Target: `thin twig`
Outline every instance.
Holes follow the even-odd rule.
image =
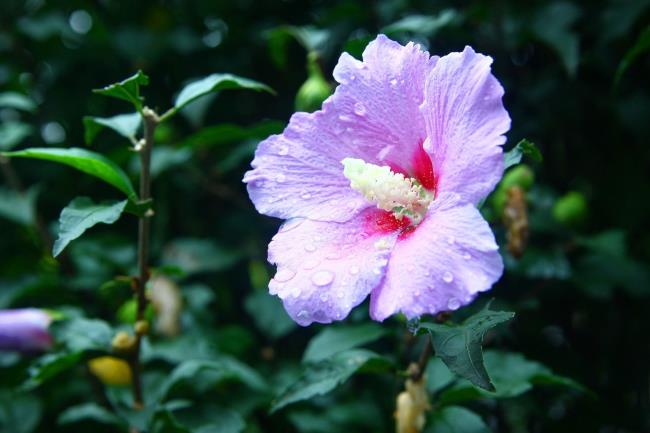
[[[144,320],[144,316],[147,304],[146,287],[149,277],[148,263],[150,240],[150,220],[152,213],[148,212],[139,218],[138,243],[138,268],[139,274],[135,285],[137,305],[136,324]],[[141,165],[140,182],[140,200],[143,201],[151,199],[151,178],[150,174],[151,156],[155,130],[159,122],[159,118],[153,110],[145,107],[142,112],[144,123],[144,140],[141,142],[142,146],[139,151]],[[134,349],[131,359],[134,407],[138,409],[144,406],[141,375],[140,350],[143,333],[136,331],[136,340]]]
[[[424,346],[417,363],[414,368],[410,369],[411,373],[410,378],[415,382],[419,381],[422,377],[426,369],[427,364],[432,354],[432,346],[431,339],[429,335],[425,335],[425,341]]]

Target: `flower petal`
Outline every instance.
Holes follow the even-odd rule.
[[[251,198],[260,213],[281,218],[305,217],[313,220],[343,222],[349,220],[369,205],[363,196],[349,187],[349,180],[344,177],[341,161],[345,158],[359,158],[376,165],[393,165],[399,168],[409,169],[426,135],[424,121],[418,107],[423,101],[425,79],[436,60],[411,43],[404,47],[381,35],[364,50],[363,63],[344,53],[334,71],[334,76],[341,84],[333,95],[324,102],[322,110],[314,113],[295,113],[283,133],[269,137],[258,146],[251,169],[244,177]]]
[[[492,190],[502,176],[503,164],[502,145],[506,140],[504,134],[510,129],[510,118],[502,103],[503,88],[491,73],[492,58],[474,52],[472,48],[466,47],[462,53],[452,53],[440,58],[426,82],[425,100],[421,110],[425,118],[428,137],[424,147],[433,159],[433,170],[437,178],[437,189],[439,193],[454,192],[461,195],[463,200],[476,204]]]
[[[489,289],[502,275],[503,263],[490,227],[473,205],[461,202],[454,194],[442,194],[432,204],[424,221],[409,235],[399,240],[393,250],[383,285],[372,292],[370,313],[373,319],[381,321],[391,315],[401,311],[409,318],[449,310],[454,310],[472,301],[478,293]]]
[[[367,224],[373,218],[365,218],[379,211],[369,208],[363,215],[344,223],[318,222],[306,219],[291,220],[284,224],[269,245],[269,262],[277,265],[277,272],[269,284],[270,294],[276,294],[281,298],[288,313],[298,324],[305,326],[313,322],[326,323],[345,318],[352,308],[361,303],[380,282],[384,275],[386,265],[398,232],[386,233],[372,230]]]

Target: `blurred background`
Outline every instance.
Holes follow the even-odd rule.
[[[176,398],[202,402],[203,417],[223,414],[237,426],[230,431],[263,432],[393,432],[394,398],[402,387],[399,376],[361,375],[328,395],[268,414],[272,394],[297,376],[305,348],[322,327],[299,328],[288,319],[277,300],[265,292],[272,269],[266,262],[266,246],[281,221],[256,214],[241,181],[258,141],[283,129],[294,110],[314,111],[333,88],[332,70],[343,50],[357,57],[379,32],[401,42],[414,41],[439,56],[469,46],[494,58],[493,71],[505,88],[505,104],[513,120],[506,149],[525,138],[538,145],[544,162],[525,160],[482,207],[503,247],[507,228],[502,219],[507,187],[517,184],[525,191],[530,233],[528,246],[518,259],[503,248],[507,267],[504,277],[478,304],[494,296],[494,305],[518,313],[513,323],[486,338],[486,346],[520,353],[585,386],[589,392],[537,383],[513,384],[509,394],[483,396],[456,394],[448,398],[482,417],[480,428],[501,432],[650,432],[650,236],[649,223],[650,173],[650,1],[616,1],[298,1],[84,1],[4,0],[0,8],[0,94],[17,93],[27,98],[20,104],[0,98],[0,147],[3,151],[28,147],[85,147],[84,116],[108,117],[129,112],[128,105],[90,92],[143,70],[151,81],[142,91],[148,105],[164,112],[185,83],[215,72],[229,72],[260,81],[275,89],[277,95],[233,90],[206,96],[158,129],[153,165],[155,211],[152,256],[154,283],[166,287],[153,315],[171,314],[166,327],[160,321],[146,360],[152,384],[184,359],[229,355],[245,362],[269,381],[271,390],[256,394],[232,383],[182,384]],[[127,215],[114,224],[94,227],[55,260],[50,253],[60,210],[77,196],[115,200],[115,190],[68,168],[40,161],[4,160],[0,184],[0,308],[36,307],[103,320],[115,327],[134,319],[127,276],[135,273],[136,219]],[[61,412],[74,405],[103,399],[102,386],[81,364],[60,369],[26,393],[16,391],[42,359],[34,355],[3,354],[0,358],[0,426],[7,432],[79,431],[80,426],[115,432],[115,426],[100,417],[78,417],[61,421]],[[405,334],[405,324],[397,318],[385,323],[370,347],[395,359],[401,369],[418,354]],[[108,129],[98,133],[88,148],[106,155],[137,179],[138,167],[128,141]],[[347,319],[349,326],[369,323],[365,304]],[[445,432],[487,431],[449,425]],[[108,386],[108,399],[121,388]],[[508,370],[498,380],[509,382]]]

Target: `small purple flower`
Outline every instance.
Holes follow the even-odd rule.
[[[23,352],[40,351],[48,349],[52,344],[52,339],[48,331],[48,327],[52,320],[51,316],[42,310],[31,308],[26,309],[4,310],[0,310],[0,351],[19,351]]]
[[[474,52],[471,47],[442,57],[432,56],[413,43],[403,46],[381,35],[367,46],[361,62],[344,52],[334,70],[334,77],[340,84],[333,95],[324,102],[322,110],[312,113],[295,113],[283,133],[269,137],[258,146],[252,168],[244,177],[251,198],[260,213],[288,220],[269,244],[269,261],[277,266],[277,272],[269,284],[270,292],[279,296],[291,317],[301,325],[342,319],[370,294],[370,316],[379,322],[400,311],[409,318],[455,309],[472,301],[478,293],[489,289],[502,275],[503,265],[492,231],[474,206],[496,186],[503,173],[502,146],[511,121],[502,103],[503,88],[491,73],[491,58]]]

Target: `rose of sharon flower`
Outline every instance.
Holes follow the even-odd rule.
[[[509,130],[510,118],[502,104],[503,88],[491,73],[491,59],[466,46],[463,52],[433,57],[412,42],[403,46],[380,34],[364,51],[362,62],[343,52],[333,73],[339,84],[334,94],[323,103],[322,110],[312,113],[295,113],[283,133],[269,137],[258,146],[251,169],[245,175],[249,195],[260,213],[288,220],[269,244],[269,261],[277,266],[277,272],[269,284],[270,292],[279,296],[291,317],[302,326],[342,319],[370,294],[370,316],[379,322],[400,311],[409,318],[455,309],[472,301],[478,293],[489,289],[501,275],[504,268],[491,229],[474,206],[492,190],[502,176],[504,133]]]
[[[51,316],[47,313],[39,309],[31,308],[26,309],[4,310],[0,310],[0,351],[14,351],[29,352],[45,350],[52,346],[52,339],[48,331],[48,327],[52,320]]]

